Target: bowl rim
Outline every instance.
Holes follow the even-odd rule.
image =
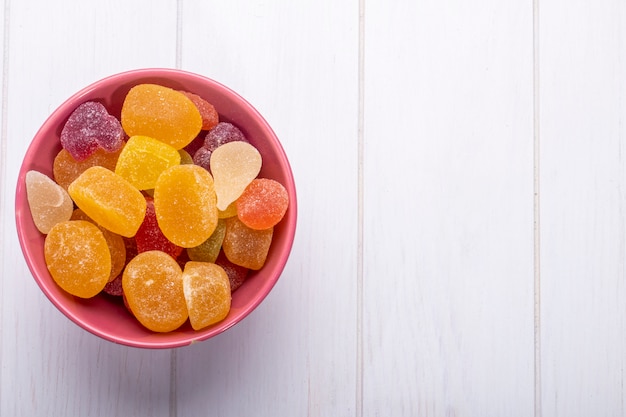
[[[81,328],[107,341],[131,347],[151,349],[165,349],[182,347],[214,337],[226,331],[242,321],[265,300],[282,274],[290,255],[295,239],[297,220],[297,196],[294,175],[290,164],[281,142],[269,124],[256,108],[238,93],[221,83],[203,75],[180,69],[152,67],[125,71],[109,75],[89,84],[70,96],[56,107],[48,116],[32,138],[25,152],[18,173],[15,197],[15,217],[18,239],[23,256],[33,278],[48,300],[64,315]],[[29,208],[23,209],[26,197],[25,174],[31,167],[26,165],[26,159],[38,146],[41,141],[42,133],[48,129],[63,112],[70,108],[75,108],[84,101],[86,97],[95,90],[112,82],[123,84],[138,79],[151,77],[155,78],[182,77],[210,85],[215,89],[228,96],[253,117],[272,140],[272,144],[277,153],[286,174],[288,184],[282,184],[289,190],[290,200],[290,216],[281,220],[289,222],[285,225],[287,243],[270,279],[266,280],[263,290],[241,309],[237,313],[231,320],[221,322],[191,334],[178,333],[181,337],[167,337],[162,341],[150,339],[149,341],[119,336],[110,331],[99,328],[82,319],[69,308],[63,300],[53,294],[35,269],[35,258],[29,248],[25,231],[22,224],[24,216],[31,216]]]

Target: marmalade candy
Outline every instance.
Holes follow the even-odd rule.
[[[109,282],[113,281],[122,271],[126,264],[127,253],[126,248],[126,244],[123,237],[112,232],[104,228],[99,226],[80,209],[75,209],[71,216],[71,220],[84,220],[95,224],[101,231],[109,249],[111,257],[111,272],[109,278]]]
[[[179,91],[189,98],[196,106],[201,115],[202,121],[202,130],[209,130],[213,128],[217,125],[219,121],[219,117],[218,113],[213,105],[201,97],[193,93],[186,91]]]
[[[80,208],[99,225],[117,234],[127,237],[133,237],[143,221],[146,208],[146,201],[141,192],[120,176],[103,167],[93,166],[84,171],[68,188],[68,192],[76,204]]]
[[[142,135],[157,139],[179,150],[189,144],[198,134],[202,127],[202,117],[195,104],[184,94],[170,88],[154,84],[140,84],[130,89],[126,96],[122,106],[121,115],[121,125],[128,136]]]
[[[183,290],[182,270],[176,261],[170,256],[163,252],[154,250],[140,253],[129,262],[123,273],[122,280],[123,294],[132,313],[143,326],[150,330],[157,332],[167,332],[175,330],[183,324],[188,318],[188,313]]]
[[[135,236],[136,247],[138,253],[154,250],[159,250],[166,253],[175,259],[179,256],[183,249],[182,247],[176,245],[166,238],[159,227],[156,216],[153,198],[146,197],[146,213],[144,219]]]
[[[225,220],[226,225],[226,229],[222,248],[227,258],[234,264],[245,267],[252,270],[258,270],[262,268],[265,263],[272,239],[273,233],[273,228],[262,230],[255,230],[248,227],[240,221],[238,217],[232,217]]]
[[[124,132],[120,123],[115,117],[109,114],[107,110],[101,103],[89,101],[82,104],[75,109],[66,122],[61,132],[60,138],[61,144],[76,160],[81,161],[92,155],[99,147],[108,152],[114,152],[118,150],[123,146]]]
[[[285,215],[289,202],[288,194],[284,186],[275,180],[263,178],[253,180],[246,188],[242,194],[236,201],[236,207],[237,215],[242,222],[250,228],[260,230],[272,227],[279,223]]]
[[[144,190],[153,189],[159,176],[163,171],[172,166],[179,165],[181,160],[181,156],[179,152],[171,146],[158,140],[145,136],[132,136],[127,142],[124,148],[120,154],[115,169],[115,173],[126,179],[139,190]]]
[[[222,211],[226,210],[229,205],[237,199],[252,180],[256,178],[261,169],[262,161],[261,155],[256,148],[247,142],[239,141],[233,141],[220,146],[212,152],[210,160],[210,166],[215,185],[215,191],[217,195],[217,208]]]
[[[218,219],[217,225],[211,236],[204,242],[198,246],[187,249],[187,253],[191,261],[207,262],[215,263],[221,248],[225,232],[225,223],[223,219]]]
[[[54,160],[53,167],[53,172],[54,180],[66,190],[73,181],[88,168],[95,166],[102,166],[114,172],[118,159],[123,147],[117,151],[109,153],[100,148],[95,151],[92,155],[81,161],[75,160],[67,150],[63,149],[58,153]]]
[[[177,165],[166,170],[159,176],[154,191],[154,205],[158,224],[164,236],[176,245],[185,248],[198,246],[210,237],[216,227],[218,219],[213,178],[205,169],[195,165]]]
[[[42,233],[47,234],[54,225],[60,222],[70,220],[73,209],[73,202],[68,194],[65,190],[46,175],[37,171],[31,170],[26,173],[25,181],[27,198],[34,223],[38,230]]]
[[[183,290],[189,316],[190,324],[194,330],[199,330],[222,320],[227,316],[230,310],[231,302],[231,291],[229,279],[224,269],[217,265],[212,263],[189,261],[186,264],[182,274]]]
[[[98,294],[108,282],[111,271],[111,258],[107,243],[100,229],[90,222],[82,220],[70,220],[58,223],[53,227],[45,238],[44,247],[44,255],[47,267],[54,281],[64,290],[70,294],[83,298],[90,298]]]

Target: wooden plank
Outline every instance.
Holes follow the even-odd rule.
[[[626,415],[624,379],[626,340],[626,288],[624,281],[626,274],[626,224],[625,209],[626,205],[624,156],[626,101],[626,66],[626,7],[620,0],[603,0],[598,2],[574,1],[565,6],[557,2],[542,2],[540,9],[540,106],[541,174],[540,178],[541,236],[541,267],[542,413],[549,416]]]
[[[530,416],[534,412],[533,263],[533,211],[532,2],[484,0],[476,2],[397,1],[393,3],[365,0],[364,140],[363,415],[478,416]]]
[[[170,352],[138,350],[115,345],[92,336],[71,323],[46,300],[32,279],[22,258],[14,229],[14,188],[20,163],[30,139],[54,108],[76,91],[101,77],[135,67],[158,66],[174,66],[176,52],[176,2],[130,1],[115,0],[88,5],[78,1],[51,2],[33,1],[11,1],[10,6],[10,30],[8,79],[9,85],[7,101],[3,103],[7,119],[7,135],[3,137],[3,148],[7,153],[3,161],[5,196],[1,202],[3,210],[2,228],[3,261],[0,267],[3,280],[1,310],[2,353],[0,391],[2,400],[0,415],[12,416],[25,415],[104,416],[122,415],[145,416],[169,416],[170,370]]]
[[[184,417],[209,412],[222,416],[333,415],[353,415],[355,411],[356,358],[357,142],[357,104],[358,8],[356,2],[308,1],[277,3],[249,0],[242,2],[186,2],[183,7],[182,67],[211,77],[237,91],[260,111],[277,133],[291,162],[298,190],[299,222],[291,257],[281,278],[272,293],[250,317],[221,336],[177,352],[177,416]],[[187,24],[195,16],[203,16],[203,24]]]

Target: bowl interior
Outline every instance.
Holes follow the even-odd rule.
[[[16,194],[16,225],[21,248],[30,271],[43,292],[62,313],[83,328],[109,341],[136,347],[151,348],[169,348],[182,346],[214,336],[229,328],[247,316],[268,294],[278,279],[287,261],[295,235],[297,206],[294,180],[287,157],[278,139],[268,124],[250,104],[237,94],[221,84],[202,76],[178,70],[158,69],[132,71],[108,77],[89,86],[74,95],[53,112],[37,133],[27,151],[19,173]],[[130,88],[141,83],[154,83],[197,94],[213,104],[220,115],[220,120],[231,122],[240,128],[252,144],[257,147],[263,158],[263,164],[259,177],[275,179],[284,185],[290,195],[290,205],[284,218],[275,228],[272,243],[265,266],[259,271],[251,271],[246,281],[233,294],[231,311],[224,321],[199,331],[193,331],[188,322],[178,330],[168,333],[154,333],[144,328],[128,312],[119,298],[102,294],[90,299],[81,299],[68,294],[58,287],[51,277],[44,261],[43,249],[45,236],[38,231],[33,223],[28,204],[24,179],[27,171],[36,170],[52,177],[53,160],[61,148],[59,137],[64,124],[71,113],[78,105],[86,101],[99,101],[114,115],[119,118],[124,97]]]

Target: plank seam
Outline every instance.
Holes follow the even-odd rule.
[[[9,48],[10,44],[9,40],[10,14],[10,0],[3,0],[4,14],[2,72],[2,107],[1,114],[2,120],[0,130],[0,236],[4,236],[4,229],[5,221],[4,216],[7,214],[1,210],[6,201],[6,160],[8,136],[8,97],[9,55]],[[3,352],[3,332],[0,331],[0,380],[2,380],[2,372],[4,359]],[[0,264],[5,265],[4,245],[0,245]],[[0,279],[0,301],[4,293],[3,283]],[[0,388],[0,416],[2,413],[2,391]],[[0,308],[0,323],[2,320],[2,311]]]
[[[540,44],[539,21],[539,0],[534,0],[532,5],[533,11],[533,186],[534,190],[533,206],[534,228],[533,232],[534,288],[534,384],[534,417],[542,417],[541,398],[542,391],[541,380],[541,291],[540,256],[540,67],[539,63],[540,57],[539,48]]]
[[[172,349],[170,355],[170,381],[169,404],[169,417],[177,417],[177,356],[176,349]],[[176,0],[176,34],[175,57],[175,69],[181,69],[182,63],[182,40],[183,0]]]
[[[358,127],[358,185],[357,243],[357,296],[356,305],[357,309],[356,350],[356,408],[355,413],[357,417],[361,417],[363,413],[363,371],[364,367],[363,360],[363,272],[364,244],[363,240],[364,230],[364,121],[364,86],[365,64],[364,56],[365,52],[364,44],[365,40],[365,0],[359,0],[358,39],[358,115],[357,119]]]

